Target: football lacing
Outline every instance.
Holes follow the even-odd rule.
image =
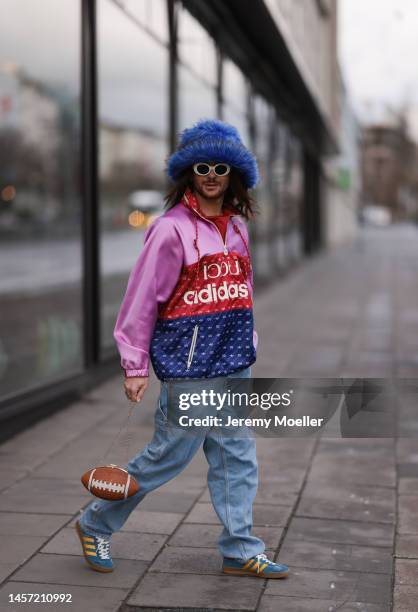
[[[94,488],[106,490],[113,492],[121,492],[123,493],[125,489],[125,485],[116,483],[113,483],[105,481],[94,479],[92,481],[91,487],[96,487]]]

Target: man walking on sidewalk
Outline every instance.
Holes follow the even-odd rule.
[[[125,393],[131,401],[140,402],[148,385],[149,359],[162,385],[154,419],[155,434],[144,450],[130,460],[126,469],[140,482],[140,491],[131,497],[120,501],[95,500],[85,510],[76,525],[86,559],[92,568],[99,571],[112,571],[114,567],[110,554],[110,536],[119,530],[145,495],[173,478],[184,469],[202,445],[209,466],[208,485],[212,502],[223,527],[218,543],[223,559],[222,571],[229,574],[257,576],[263,578],[281,578],[288,575],[288,566],[270,561],[264,553],[264,542],[252,534],[252,508],[258,481],[255,439],[252,431],[242,426],[232,435],[221,427],[201,427],[194,435],[180,427],[172,427],[169,421],[168,382],[185,379],[208,381],[212,379],[249,378],[256,358],[257,335],[254,329],[252,271],[246,222],[253,215],[253,202],[247,190],[257,183],[258,171],[255,158],[243,144],[236,129],[231,125],[215,120],[203,120],[182,133],[179,148],[168,160],[168,173],[174,184],[166,199],[167,209],[147,230],[143,248],[130,275],[126,292],[117,318],[114,335],[121,357],[121,366],[125,373]]]

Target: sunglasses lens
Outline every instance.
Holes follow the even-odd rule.
[[[219,176],[223,176],[229,173],[229,166],[225,164],[217,164],[215,167],[215,173]]]
[[[210,166],[208,164],[202,163],[198,163],[200,164],[196,164],[195,169],[196,173],[203,176],[209,174],[210,170]]]

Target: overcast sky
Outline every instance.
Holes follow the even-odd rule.
[[[418,0],[339,0],[339,48],[341,67],[357,113],[362,120],[378,118],[387,105],[398,107],[403,104],[408,103],[418,108]]]

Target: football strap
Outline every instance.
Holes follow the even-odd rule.
[[[133,411],[134,406],[133,402],[129,401],[129,407],[128,414],[126,418],[122,423],[116,435],[112,440],[110,445],[105,452],[100,460],[100,464],[104,465],[107,459],[117,440],[119,439],[119,445],[121,448],[125,447],[126,459],[126,464],[129,459],[129,449],[132,442],[133,436],[133,431],[129,429],[129,425]],[[125,429],[124,436],[120,437],[124,429]]]

